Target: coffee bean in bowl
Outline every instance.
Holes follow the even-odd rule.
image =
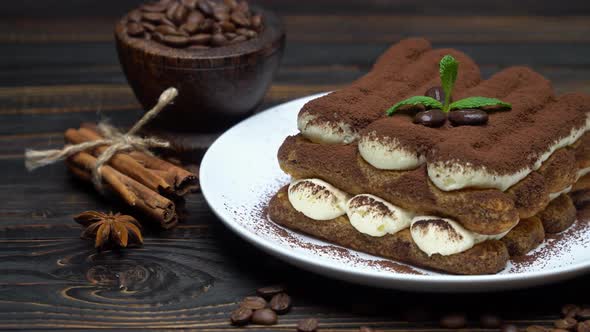
[[[154,120],[152,127],[171,131],[218,132],[253,113],[262,100],[276,73],[284,50],[285,38],[284,28],[279,18],[271,12],[259,7],[248,5],[246,1],[214,0],[160,0],[148,2],[132,10],[119,21],[115,29],[115,36],[120,62],[129,83],[144,109],[149,109],[155,105],[160,94],[169,87],[176,87],[180,94],[171,105]]]

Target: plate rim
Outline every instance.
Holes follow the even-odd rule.
[[[209,188],[213,179],[208,175],[211,156],[227,137],[231,136],[236,129],[265,117],[271,116],[281,108],[289,104],[317,98],[329,92],[324,92],[294,99],[278,104],[239,122],[220,135],[207,150],[202,159],[199,174],[202,193],[207,203],[216,216],[231,230],[248,242],[274,256],[278,256],[299,267],[308,266],[312,267],[314,271],[321,270],[328,270],[332,273],[343,273],[357,277],[377,279],[389,282],[395,281],[428,284],[463,285],[467,282],[476,282],[480,284],[492,285],[498,283],[516,283],[527,281],[531,284],[543,284],[543,279],[556,281],[584,272],[590,268],[590,260],[556,268],[551,268],[546,270],[500,274],[478,275],[457,275],[440,273],[434,275],[414,274],[386,271],[363,270],[359,268],[346,268],[342,263],[327,261],[331,264],[322,264],[326,258],[316,261],[294,251],[288,247],[272,241],[256,234],[236,221],[223,207],[212,204]],[[328,244],[338,246],[354,252],[358,251],[310,236],[315,239]],[[417,266],[378,256],[374,256],[413,267]],[[297,263],[290,262],[289,259]]]

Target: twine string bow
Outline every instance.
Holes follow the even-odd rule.
[[[149,111],[127,132],[123,133],[116,128],[106,122],[99,122],[98,129],[104,138],[103,139],[72,145],[67,145],[63,149],[35,150],[27,150],[25,153],[25,166],[30,171],[65,159],[80,152],[93,149],[99,146],[106,145],[110,145],[107,149],[97,157],[97,161],[92,170],[92,180],[94,185],[99,191],[103,190],[101,169],[117,153],[133,150],[137,150],[151,155],[150,148],[169,148],[171,143],[154,137],[147,137],[143,138],[136,135],[142,128],[162,111],[164,107],[171,103],[178,94],[178,90],[172,87],[164,91],[160,96],[157,104]]]

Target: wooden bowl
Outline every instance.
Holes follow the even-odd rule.
[[[162,92],[169,87],[177,87],[179,95],[173,104],[166,108],[152,123],[152,127],[173,131],[212,132],[222,130],[253,113],[262,100],[270,85],[277,70],[284,50],[285,34],[281,20],[275,14],[254,6],[252,11],[263,16],[264,28],[260,35],[250,40],[226,46],[200,50],[178,49],[169,47],[154,41],[127,36],[125,18],[116,24],[115,35],[119,59],[127,79],[137,98],[146,111],[154,106]]]

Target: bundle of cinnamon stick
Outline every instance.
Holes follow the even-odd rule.
[[[109,161],[107,165],[102,167],[101,172],[104,187],[122,199],[125,203],[156,222],[163,228],[168,229],[175,226],[178,222],[180,210],[184,202],[183,195],[198,189],[198,178],[196,174],[192,173],[177,165],[154,156],[138,151],[116,153]],[[96,165],[97,157],[109,147],[105,145],[84,152],[80,152],[68,158],[66,162],[69,169],[74,176],[86,181],[92,181],[92,170]],[[76,144],[103,139],[95,124],[85,123],[78,129],[68,129],[65,133],[65,139],[67,143]]]

